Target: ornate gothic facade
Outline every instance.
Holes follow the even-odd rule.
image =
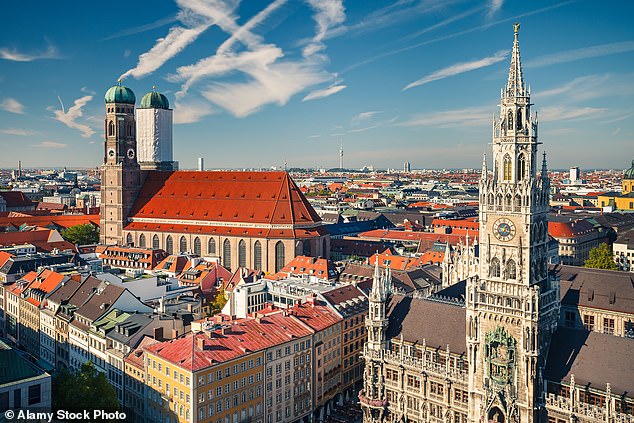
[[[634,340],[611,335],[558,326],[560,307],[560,284],[557,273],[549,270],[547,263],[549,192],[550,188],[545,155],[538,170],[537,117],[531,113],[530,93],[523,79],[516,23],[508,83],[502,91],[499,117],[493,121],[492,173],[484,160],[479,188],[480,198],[478,259],[464,262],[464,256],[472,252],[468,246],[459,250],[461,269],[448,259],[443,265],[443,278],[453,284],[425,300],[389,293],[390,276],[375,271],[367,321],[368,341],[364,348],[365,368],[364,388],[359,395],[365,422],[553,422],[633,422],[634,368],[626,355],[634,346]],[[602,359],[601,350],[616,358],[608,364]]]

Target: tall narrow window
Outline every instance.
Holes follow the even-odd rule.
[[[260,241],[256,241],[254,245],[253,254],[254,252],[254,267],[257,271],[262,269],[262,247]]]
[[[129,245],[133,245],[133,238],[131,234],[129,232],[126,237],[126,244]]]
[[[303,242],[302,249],[302,254],[305,256],[311,256],[311,245],[310,241],[307,240]]]
[[[513,260],[509,260],[506,267],[507,271],[507,278],[510,279],[516,279],[517,275],[517,271],[515,262]]]
[[[144,234],[141,234],[139,237],[139,247],[144,248],[146,248],[146,238]]]
[[[108,135],[110,136],[114,136],[115,134],[115,129],[114,122],[112,121],[110,121],[108,125]]]
[[[207,253],[209,255],[215,255],[216,253],[216,243],[213,237],[208,240]]]
[[[198,256],[202,256],[201,243],[199,236],[194,239],[194,247],[193,245],[194,250],[194,254]]]
[[[517,112],[516,122],[516,126],[517,130],[521,130],[522,128],[522,114],[521,109],[518,109]]]
[[[160,248],[159,241],[159,237],[156,235],[154,235],[152,239],[152,248],[154,249],[158,249]]]
[[[507,181],[511,180],[512,174],[512,162],[510,157],[508,154],[504,156],[503,163],[503,179]]]
[[[500,264],[499,259],[498,259],[494,257],[491,261],[490,268],[490,275],[493,277],[500,277]]]
[[[168,254],[172,254],[173,252],[173,240],[171,236],[172,235],[168,235],[165,245],[166,246],[165,250]]]
[[[246,244],[244,240],[240,240],[238,247],[238,266],[241,267],[246,267]]]
[[[229,239],[225,239],[223,243],[223,255],[222,259],[223,261],[223,265],[225,268],[230,269],[231,267],[231,247]]]
[[[281,269],[285,264],[285,249],[284,245],[282,241],[278,241],[275,246],[275,271],[276,273],[280,271]]]
[[[526,162],[525,158],[523,154],[522,153],[519,157],[518,161],[517,172],[517,180],[519,181],[523,180],[526,175]]]
[[[187,252],[187,239],[184,237],[186,236],[181,236],[179,243],[179,251],[180,253],[184,253]]]
[[[514,122],[513,115],[513,111],[509,110],[508,114],[508,118],[507,128],[510,130],[514,129],[513,128],[513,120]]]

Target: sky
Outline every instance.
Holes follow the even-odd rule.
[[[539,115],[539,139],[548,153],[550,168],[627,168],[634,157],[634,31],[631,24],[634,2],[581,0],[552,1],[372,0],[202,0],[99,2],[46,2],[27,0],[2,5],[6,19],[0,32],[0,167],[15,167],[20,159],[25,167],[91,167],[100,165],[103,157],[104,92],[120,79],[135,92],[138,101],[154,87],[167,96],[174,111],[174,157],[181,169],[194,168],[198,157],[205,157],[206,168],[324,167],[338,167],[340,143],[344,143],[344,167],[402,168],[406,160],[415,168],[480,168],[482,153],[490,151],[492,115],[497,114],[501,87],[506,83],[513,40],[513,22],[521,23],[519,37],[525,82],[531,86],[533,109]]]

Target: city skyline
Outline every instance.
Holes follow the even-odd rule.
[[[520,43],[540,123],[540,134],[552,168],[627,168],[632,158],[622,156],[631,150],[633,129],[632,102],[634,91],[630,69],[634,63],[634,41],[626,19],[632,6],[614,1],[612,7],[583,1],[537,2],[520,6],[498,0],[483,2],[394,2],[375,9],[354,2],[326,1],[294,2],[279,0],[255,8],[246,2],[181,0],[157,5],[137,3],[105,10],[85,5],[62,8],[43,5],[31,13],[29,25],[9,22],[0,52],[3,68],[0,72],[0,167],[14,167],[20,159],[24,168],[48,166],[90,167],[100,165],[103,155],[103,94],[121,75],[139,99],[154,86],[168,97],[175,113],[174,152],[182,168],[195,168],[197,157],[204,157],[208,168],[254,168],[274,166],[332,168],[338,165],[340,143],[343,138],[346,167],[402,168],[404,160],[412,162],[412,168],[476,168],[490,136],[490,124],[498,101],[494,93],[502,87],[510,59],[512,22],[521,22]],[[75,24],[60,30],[56,21],[59,17]],[[27,6],[12,4],[9,9]]]

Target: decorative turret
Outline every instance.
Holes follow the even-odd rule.
[[[510,66],[510,68],[506,90],[506,97],[524,97],[528,95],[523,79],[518,37],[520,27],[520,23],[514,23],[514,41]]]

